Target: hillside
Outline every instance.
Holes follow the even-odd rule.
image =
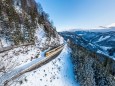
[[[15,67],[13,66],[19,65],[31,59],[31,55],[33,57],[35,54],[36,56],[37,51],[41,52],[49,48],[55,47],[63,43],[63,39],[57,32],[52,25],[48,19],[47,15],[42,9],[41,5],[36,3],[34,0],[1,0],[0,3],[0,50],[4,50],[7,52],[1,53],[0,52],[0,57],[3,57],[1,58],[0,59],[0,69],[4,69],[4,71],[8,71],[9,68],[10,70]],[[25,55],[28,58],[24,58]],[[17,59],[19,59],[18,61],[14,61]],[[8,49],[10,51],[7,51],[7,47]],[[7,64],[10,64],[8,67]]]
[[[72,56],[74,67],[75,76],[77,81],[79,81],[80,85],[81,86],[114,86],[115,82],[115,61],[112,59],[104,55],[95,53],[91,51],[90,51],[83,47],[75,44],[71,42],[70,41],[70,46],[72,50]]]
[[[115,44],[114,36],[115,32],[114,31],[110,32],[93,32],[81,31],[77,31],[73,32],[65,31],[60,33],[64,38],[64,39],[68,41],[69,46],[72,50],[72,54],[71,52],[72,57],[72,61],[74,65],[74,70],[76,81],[78,81],[80,85],[81,86],[114,86],[115,82],[115,58],[114,54],[115,54],[114,48]]]
[[[67,68],[68,70],[68,66],[70,63],[70,67],[73,68],[72,65],[70,58],[70,52],[65,50],[63,52],[60,56],[52,61],[48,64],[43,67],[44,68],[33,70],[31,71],[26,74],[19,77],[13,81],[9,82],[6,81],[5,80],[12,78],[13,76],[23,69],[29,67],[33,64],[45,58],[45,52],[60,45],[64,43],[64,39],[57,33],[56,29],[49,20],[48,14],[44,12],[40,4],[35,2],[34,0],[0,0],[0,86],[6,85],[9,86],[20,86],[20,82],[21,84],[23,82],[22,86],[24,85],[27,86],[28,83],[30,86],[38,86],[38,84],[40,84],[39,86],[43,86],[43,84],[45,84],[50,86],[52,85],[50,81],[52,80],[52,82],[56,80],[52,78],[57,78],[56,81],[57,81],[62,84],[59,85],[62,86],[66,85],[66,79],[68,79],[68,81],[67,81],[69,86],[72,85],[76,86],[76,83],[74,78],[73,69],[71,69],[66,73]],[[41,82],[40,76],[39,78],[35,78],[37,77],[36,75],[41,76],[41,78],[45,76],[40,74],[43,74],[45,69],[46,72],[47,71],[45,75],[50,75],[47,77],[52,79],[46,83]],[[39,82],[32,82],[32,85],[30,79],[32,79],[31,75],[32,73],[32,76],[34,72],[35,76],[33,76],[34,80],[40,81]],[[27,83],[26,84],[23,80],[23,77],[27,77]],[[57,84],[53,82],[53,86],[57,86]],[[27,76],[29,73],[31,78],[28,77]],[[55,77],[52,76],[52,74],[56,74]],[[63,57],[67,57],[68,55],[68,59]],[[53,65],[51,65],[55,62],[57,62]],[[4,83],[1,81],[5,81]],[[39,74],[40,69],[41,71]],[[67,47],[66,45],[65,48]],[[62,82],[64,81],[65,83]],[[59,81],[58,79],[59,77]],[[18,78],[18,82],[17,80]]]
[[[64,48],[58,57],[55,57],[57,58],[53,60],[48,63],[48,64],[41,67],[37,69],[30,72],[28,72],[24,74],[16,79],[9,82],[8,85],[9,86],[9,85],[12,86],[79,86],[79,85],[76,81],[74,77],[73,66],[72,62],[71,61],[71,52],[70,48],[66,45],[65,44]]]
[[[1,0],[0,3],[0,47],[3,47],[23,44],[28,43],[42,42],[42,40],[38,38],[37,37],[39,34],[41,38],[44,34],[45,35],[44,38],[45,38],[44,41],[48,41],[46,43],[47,46],[49,44],[48,48],[50,45],[51,40],[53,42],[52,46],[54,46],[56,43],[57,45],[60,44],[52,40],[54,39],[58,41],[59,41],[59,37],[58,33],[57,33],[55,28],[51,23],[48,18],[48,14],[45,13],[42,8],[40,4],[38,4],[33,0]],[[37,32],[37,36],[36,34]],[[55,39],[56,38],[58,39]]]
[[[114,86],[115,84],[115,33],[114,29],[115,27],[113,27],[114,24],[107,27],[108,31],[98,30],[94,30],[94,32],[90,31],[78,31],[74,30],[70,31],[66,31],[58,33],[56,30],[56,28],[53,24],[49,17],[48,13],[45,12],[42,7],[40,3],[39,3],[34,0],[0,0],[0,86]],[[66,7],[66,6],[64,8],[68,9]],[[62,24],[61,21],[60,24]],[[61,6],[60,7],[62,10]]]

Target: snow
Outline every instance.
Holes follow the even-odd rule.
[[[14,0],[13,2],[14,2],[14,7],[17,13],[22,13],[22,8],[21,8],[21,0]],[[19,4],[17,5],[17,4]],[[18,6],[19,5],[19,6]]]
[[[104,53],[100,50],[99,50],[96,52],[101,54]]]
[[[88,44],[91,45],[93,48],[94,46],[94,44],[90,43]]]
[[[37,38],[41,40],[45,35],[45,33],[43,29],[43,26],[39,26],[39,27],[36,31],[36,32],[35,36],[39,37]]]
[[[35,37],[36,39],[36,43],[35,41],[37,48],[39,45],[40,48],[45,47],[42,45],[45,45],[47,38],[46,39],[46,34],[43,28],[43,26],[38,25],[38,29],[36,29]]]
[[[35,56],[37,56],[38,52],[38,48],[37,48],[33,45],[34,46],[29,45],[31,46],[23,46],[16,48],[13,49],[2,53],[0,53],[0,57],[3,57],[1,58],[0,59],[0,68],[5,67],[4,73],[5,72],[7,72],[12,70],[19,66],[20,66],[26,63],[26,62],[30,62],[31,61],[31,57],[33,57],[34,60]],[[0,76],[4,74],[3,72],[0,72]]]
[[[107,26],[108,28],[115,27],[115,23],[113,23]]]
[[[12,43],[8,40],[5,39],[7,38],[0,38],[2,47],[7,47],[11,45]]]
[[[11,70],[8,72],[4,74],[0,77],[0,85],[5,81],[8,79],[8,80],[12,78],[10,77],[12,77],[27,69],[36,64],[42,60],[45,59],[44,55],[47,50],[43,51],[45,52],[41,52],[38,58],[31,60],[33,61],[28,60],[27,62],[23,63],[20,65],[15,67],[15,69]],[[32,53],[27,54],[31,57],[32,54],[34,54],[34,58],[36,56],[36,52],[32,51],[30,52]],[[18,60],[20,63],[20,58]],[[24,58],[23,55],[22,57]],[[21,60],[22,60],[22,59],[21,58]]]
[[[47,50],[46,50],[42,52],[40,52],[40,54],[37,58],[33,58],[31,62],[31,60],[26,61],[28,62],[23,63],[15,68],[15,71],[17,69],[21,69],[21,67],[26,66],[24,65],[31,66],[33,64],[38,63],[36,62],[40,61],[46,57],[44,55]],[[31,56],[35,57],[37,53],[37,51],[35,50],[31,51],[27,56],[31,57]],[[23,58],[24,58],[24,57],[23,56]]]
[[[59,39],[60,43],[61,44],[65,43],[64,38],[59,35]]]
[[[104,36],[106,37],[101,36],[97,42],[103,41],[109,38],[111,37],[109,36]]]
[[[74,77],[73,68],[73,67],[70,57],[71,57],[70,53],[71,51],[66,44],[63,50],[58,57],[40,68],[36,70],[34,70],[31,72],[27,73],[23,75],[18,79],[17,80],[19,81],[14,81],[14,83],[10,86],[15,86],[13,85],[18,86],[79,86],[78,82],[77,84]],[[22,83],[19,82],[23,81],[22,82]]]
[[[111,49],[112,47],[100,46],[103,50]]]
[[[59,36],[61,35],[56,34],[56,37],[50,36],[51,37],[46,36],[49,35],[45,32],[44,27],[43,25],[36,25],[39,27],[36,29],[35,36],[35,43],[38,48],[43,49],[47,49],[49,47],[62,44],[64,43],[64,41],[63,37]]]
[[[112,59],[115,60],[114,54],[113,56],[109,56],[107,52],[104,52],[100,50],[99,50],[96,52],[104,55],[107,56]]]

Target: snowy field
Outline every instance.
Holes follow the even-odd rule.
[[[47,64],[36,70],[34,70],[31,72],[29,72],[19,77],[19,78],[14,81],[9,83],[10,86],[79,86],[78,83],[76,83],[74,76],[73,70],[73,66],[70,58],[70,54],[71,50],[69,49],[67,45],[66,44],[63,50],[58,57]]]

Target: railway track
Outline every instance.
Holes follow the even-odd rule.
[[[2,53],[10,50],[16,48],[24,46],[33,45],[35,44],[33,43],[26,43],[28,44],[17,45],[6,47],[0,48],[0,53]]]
[[[52,60],[58,56],[56,55],[60,55],[58,54],[63,50],[64,46],[64,44],[63,44],[58,47],[51,50],[47,52],[46,52],[45,56],[46,54],[46,58],[42,59],[39,61],[37,61],[33,64],[29,66],[26,67],[28,68],[23,68],[15,72],[14,71],[14,70],[8,73],[6,73],[2,76],[0,78],[0,86],[7,86],[7,83],[15,79],[23,74],[27,72],[29,72],[38,68],[46,64]]]
[[[45,56],[48,58],[55,54],[63,48],[64,44],[63,44],[59,46],[47,52],[46,52]]]

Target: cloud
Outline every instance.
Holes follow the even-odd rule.
[[[113,23],[107,26],[109,28],[115,27],[115,23]]]
[[[105,26],[99,26],[99,28],[108,28]]]
[[[91,29],[90,31],[95,32],[104,32],[115,31],[115,23],[112,23],[112,24],[104,26],[99,26],[99,27],[95,29]]]
[[[112,24],[104,26],[100,26],[98,27],[104,29],[111,28],[115,28],[115,23],[112,23]]]

